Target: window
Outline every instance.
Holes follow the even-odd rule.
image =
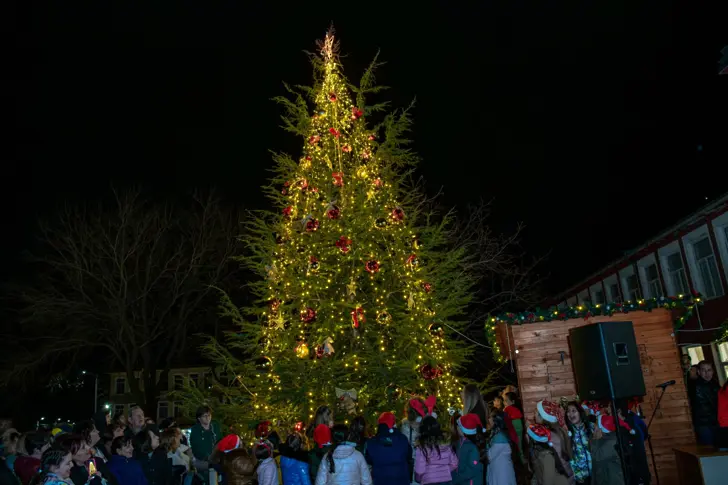
[[[599,289],[592,292],[593,302],[595,304],[603,304],[605,303],[604,292],[602,289]]]
[[[689,293],[689,288],[685,271],[683,264],[682,256],[680,250],[667,256],[668,275],[674,294],[685,294]]]
[[[174,390],[181,390],[183,387],[184,383],[184,379],[182,375],[175,375],[173,376],[174,382]]]
[[[638,279],[637,275],[633,273],[625,278],[626,285],[627,289],[627,296],[628,300],[635,301],[641,299],[641,293]]]
[[[124,415],[125,411],[125,405],[123,404],[115,404],[114,407],[114,417]]]
[[[190,385],[192,385],[195,387],[199,387],[200,382],[199,375],[200,374],[194,373],[190,373],[189,376]]]
[[[696,365],[700,363],[700,362],[704,360],[704,355],[703,350],[701,346],[696,346],[687,348],[687,353],[690,357],[691,361],[691,365]]]
[[[618,283],[614,283],[610,285],[610,298],[612,302],[621,302],[621,297],[620,295]]]
[[[644,268],[645,274],[645,278],[647,282],[647,288],[649,292],[649,297],[654,298],[658,298],[662,296],[662,292],[657,265],[653,263],[649,265]]]
[[[117,377],[115,380],[115,394],[119,395],[124,394],[125,394],[125,387],[126,389],[125,382],[126,381],[125,377]]]
[[[181,416],[182,414],[182,402],[178,401],[176,402],[174,402],[174,417],[176,418]]]
[[[158,404],[158,408],[157,412],[158,420],[160,421],[169,417],[169,403],[165,401],[159,401]]]
[[[724,342],[719,344],[718,345],[718,351],[720,359],[720,364],[722,368],[724,376],[728,377],[728,342]]]
[[[698,271],[701,279],[703,292],[706,298],[712,298],[722,295],[722,289],[716,261],[712,248],[709,237],[706,236],[693,244],[693,248]]]

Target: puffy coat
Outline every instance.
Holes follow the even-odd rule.
[[[322,461],[317,474],[315,485],[372,485],[372,480],[371,475],[364,456],[352,446],[344,445],[339,445],[331,450]],[[332,453],[335,467],[335,473],[329,473],[330,468],[328,458],[329,453]]]
[[[258,470],[257,468],[258,485],[278,485],[278,473],[275,458],[267,458],[259,463]]]
[[[692,402],[693,420],[694,426],[717,426],[718,392],[720,387],[715,381],[706,381],[699,376],[695,382],[693,388]]]
[[[306,461],[297,458],[293,456],[284,456],[286,455],[280,457],[280,466],[282,477],[283,485],[311,485],[309,465]]]
[[[421,447],[416,447],[415,472],[415,478],[417,482],[425,485],[439,483],[449,483],[452,479],[452,473],[458,468],[458,459],[450,445],[440,445],[438,449],[427,450],[427,455]]]
[[[412,451],[406,437],[394,428],[392,433],[387,432],[381,433],[367,441],[365,457],[368,463],[372,465],[371,472],[374,485],[409,485],[411,480],[411,462]]]

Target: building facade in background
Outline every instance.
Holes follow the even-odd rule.
[[[676,334],[682,352],[689,354],[694,365],[704,359],[714,362],[719,378],[723,383],[728,377],[728,342],[716,343],[717,330],[728,317],[728,193],[609,265],[558,296],[552,302],[562,308],[587,303],[595,305],[686,294],[694,290],[703,295],[705,303]]]
[[[180,390],[185,383],[193,384],[197,386],[206,385],[207,379],[211,374],[210,367],[189,367],[187,368],[177,368],[170,370],[167,382],[159,382],[160,393],[158,397],[159,401],[155,410],[144,409],[146,416],[154,418],[158,422],[168,417],[181,417],[181,402],[172,401],[168,397],[168,392],[175,390]],[[136,398],[132,393],[126,372],[109,373],[110,381],[109,399],[113,407],[113,416],[122,413],[128,415],[131,408],[137,405]],[[141,390],[145,387],[140,379],[139,384]],[[139,379],[138,371],[134,376]],[[158,379],[162,372],[158,371]]]

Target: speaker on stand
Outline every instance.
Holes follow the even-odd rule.
[[[638,350],[632,322],[616,322],[612,321],[593,324],[571,329],[570,340],[572,363],[580,398],[588,400],[609,400],[611,404],[612,414],[617,420],[618,416],[616,399],[644,396],[646,392]],[[620,457],[625,483],[629,482],[629,475],[623,451],[623,444],[618,422],[616,432]]]

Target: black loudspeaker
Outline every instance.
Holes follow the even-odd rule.
[[[572,364],[574,369],[579,397],[585,400],[604,400],[614,398],[628,398],[646,395],[645,385],[632,322],[604,322],[576,328],[570,330],[570,341]]]

